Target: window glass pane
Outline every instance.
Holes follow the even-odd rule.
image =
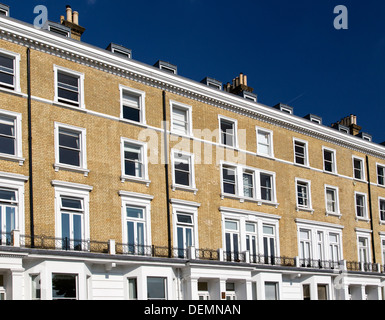
[[[139,109],[140,105],[140,96],[128,93],[129,92],[124,91],[123,94],[123,104],[128,107],[135,108]]]
[[[73,226],[74,240],[82,240],[82,228],[81,223],[82,219],[81,215],[73,215]]]
[[[11,138],[0,136],[0,153],[11,155],[15,155],[15,139],[13,138]]]
[[[128,293],[129,299],[130,300],[136,300],[137,298],[137,280],[135,279],[128,279],[128,287],[129,295]]]
[[[7,85],[12,86],[14,85],[14,58],[12,58],[5,56],[0,55],[0,82]]]
[[[2,70],[13,71],[14,67],[14,58],[9,57],[1,55],[0,56],[0,70]]]
[[[130,245],[134,245],[135,243],[135,239],[134,226],[134,222],[128,221],[127,224],[128,244]]]
[[[69,214],[64,214],[63,212],[62,217],[62,239],[70,239],[70,218]],[[63,247],[66,247],[66,245],[63,241]]]
[[[61,88],[58,88],[58,94],[59,98],[63,98],[64,99],[73,101],[78,102],[79,98],[79,94],[76,92],[75,92]]]
[[[0,116],[0,135],[6,135],[4,136],[14,137],[15,135],[15,120],[11,118],[3,116]]]
[[[140,110],[124,106],[123,109],[123,118],[126,119],[131,120],[136,122],[140,122]]]
[[[125,174],[130,176],[141,177],[142,177],[143,173],[142,152],[142,147],[125,143],[124,153],[125,161]]]
[[[41,292],[40,279],[40,275],[33,275],[31,276],[32,294],[32,299],[35,300],[39,300],[41,297]]]
[[[165,288],[166,278],[148,277],[147,280],[147,295],[148,299],[158,299],[165,300],[166,298],[166,286]]]
[[[59,72],[58,73],[58,80],[59,84],[65,88],[76,90],[77,90],[78,86],[78,77],[63,73]]]
[[[225,145],[230,146],[234,146],[234,123],[225,120],[221,120],[221,125],[222,139],[222,143]]]
[[[275,283],[265,282],[265,299],[268,300],[277,300],[277,291],[276,293],[277,288],[277,284]]]
[[[137,245],[142,246],[144,246],[144,224],[142,223],[137,223]]]
[[[126,207],[126,213],[128,218],[144,219],[143,218],[143,209],[139,208]]]
[[[236,193],[235,186],[235,170],[226,168],[223,168],[223,176],[224,190],[223,190],[225,193],[234,194]]]
[[[7,206],[6,209],[6,228],[5,232],[9,234],[14,230],[15,230],[15,212],[16,208]]]
[[[74,275],[53,274],[52,277],[52,296],[54,300],[59,299],[71,299],[75,300],[77,298],[76,285],[76,281],[77,277],[78,276]]]
[[[16,201],[16,192],[11,190],[0,189],[0,202],[1,200],[12,201]]]
[[[65,164],[79,167],[80,165],[80,155],[79,151],[60,148],[59,151],[59,161],[61,164]]]
[[[244,195],[246,197],[250,197],[250,198],[254,196],[253,187],[254,177],[252,173],[243,173],[243,177]]]
[[[271,201],[272,199],[272,178],[270,175],[262,174],[260,175],[261,191],[261,196],[262,200],[266,200]]]
[[[174,107],[173,110],[173,129],[178,132],[185,134],[188,132],[188,125],[187,127],[188,121],[187,110]]]
[[[305,240],[309,240],[310,236],[310,232],[306,230],[301,230],[300,233],[300,239]]]
[[[263,226],[263,233],[267,235],[274,235],[274,227],[270,226]]]
[[[225,221],[225,226],[226,230],[230,230],[237,231],[238,229],[238,223],[234,221]]]
[[[141,120],[141,115],[140,96],[126,91],[123,91],[123,102],[122,100],[123,108],[123,118],[126,119],[138,122],[142,121]]]
[[[183,228],[177,228],[178,247],[180,249],[184,249],[185,247],[184,245],[184,241]],[[183,257],[184,256],[183,252],[182,252],[178,255]]]
[[[77,132],[67,130],[63,129],[59,129],[59,145],[63,147],[73,148],[74,149],[80,149],[80,134]]]
[[[318,290],[318,300],[327,300],[327,285],[319,285],[317,286]]]
[[[255,233],[256,227],[256,225],[252,223],[246,223],[246,231],[249,232]]]
[[[192,219],[191,215],[186,215],[178,214],[177,217],[179,223],[190,224],[192,224]]]
[[[68,198],[63,198],[65,197],[61,198],[62,202],[62,207],[64,208],[68,208],[81,210],[82,208],[82,200],[78,199]]]

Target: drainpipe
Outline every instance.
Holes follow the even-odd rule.
[[[169,174],[168,176],[169,168],[169,164],[168,145],[167,126],[166,93],[167,92],[163,91],[163,113],[164,135],[164,149],[165,171],[166,191],[167,205],[166,203],[167,213],[167,217],[168,239],[168,255],[170,259],[172,257],[171,234],[171,217],[170,206],[169,183]]]
[[[32,137],[31,120],[32,114],[31,109],[32,105],[31,92],[31,60],[30,47],[27,50],[27,83],[28,89],[27,87],[28,93],[28,137],[29,169],[29,187],[30,209],[30,227],[31,243],[31,247],[34,248],[34,214],[33,191],[33,182],[32,159]]]
[[[371,238],[372,246],[373,263],[376,263],[375,244],[374,237],[373,218],[372,204],[371,185],[370,174],[369,163],[369,159],[367,155],[366,156],[366,162],[367,174],[368,190],[369,206],[370,222],[372,234]]]

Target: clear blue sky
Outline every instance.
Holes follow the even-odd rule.
[[[373,135],[374,142],[385,142],[385,1],[327,0],[271,0],[267,1],[251,0],[223,1],[203,0],[166,0],[162,1],[144,0],[139,1],[95,0],[0,0],[11,7],[11,17],[32,23],[35,17],[33,10],[39,3],[47,6],[50,20],[58,22],[60,15],[65,15],[65,6],[69,3],[80,15],[80,24],[86,28],[83,41],[102,48],[113,42],[123,45],[133,50],[133,59],[152,65],[159,59],[176,64],[180,75],[198,81],[209,75],[225,83],[229,82],[241,72],[248,76],[250,86],[255,89],[261,103],[272,106],[280,102],[293,106],[296,115],[301,116],[312,113],[323,117],[324,124],[329,125],[350,114],[355,114],[364,131]],[[337,15],[332,12],[337,5],[345,5],[349,11],[349,30],[336,30],[332,24]]]

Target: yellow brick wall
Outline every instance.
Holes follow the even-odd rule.
[[[343,247],[345,260],[357,260],[357,245],[355,228],[371,229],[369,223],[355,220],[354,190],[368,194],[368,184],[343,177],[289,164],[282,161],[293,162],[293,137],[308,141],[310,167],[322,170],[323,166],[322,146],[333,148],[337,154],[338,174],[349,177],[353,175],[352,154],[364,158],[364,154],[279,127],[249,118],[245,116],[171,93],[167,93],[167,116],[170,121],[170,100],[192,105],[193,129],[218,130],[218,114],[238,120],[238,130],[246,129],[246,150],[256,153],[256,126],[274,131],[274,155],[279,161],[258,157],[254,154],[246,154],[246,165],[252,167],[275,172],[278,207],[267,205],[258,206],[256,202],[243,202],[227,198],[221,199],[220,166],[215,162],[217,149],[212,146],[213,164],[199,164],[195,166],[197,194],[180,190],[170,191],[170,197],[201,203],[198,225],[200,247],[214,249],[223,247],[222,238],[220,206],[257,211],[281,216],[280,225],[281,256],[298,256],[296,218],[306,219],[343,225]],[[90,194],[90,239],[104,241],[115,238],[118,243],[122,241],[121,199],[118,195],[119,190],[132,191],[156,196],[151,203],[152,219],[152,241],[154,245],[167,246],[167,219],[164,165],[160,162],[161,154],[161,132],[157,131],[159,155],[158,164],[148,164],[150,186],[140,183],[120,181],[121,165],[120,137],[137,140],[144,127],[117,121],[85,112],[33,100],[32,113],[35,222],[35,234],[55,236],[55,220],[54,189],[51,184],[52,180],[68,181],[92,186],[94,190]],[[120,117],[120,105],[119,84],[146,92],[146,119],[149,126],[162,128],[162,90],[44,53],[32,49],[32,95],[50,101],[54,100],[54,64],[85,74],[85,109],[114,117]],[[54,121],[87,129],[87,155],[89,175],[61,170],[56,173],[53,167],[55,161],[54,142]],[[1,108],[21,113],[23,117],[23,153],[26,161],[22,167],[16,162],[0,160],[0,171],[10,172],[28,175],[27,98],[11,95],[0,91]],[[311,180],[311,194],[314,213],[296,211],[295,177]],[[385,226],[379,225],[378,196],[385,196],[385,188],[372,186],[373,221],[374,231],[372,235],[376,241],[376,256],[381,258],[381,246],[378,233],[385,230]],[[325,216],[325,184],[338,187],[342,217]],[[0,47],[21,54],[21,86],[23,94],[27,92],[26,73],[26,48],[0,39]],[[369,156],[372,183],[377,181],[375,163],[383,161]],[[29,192],[26,184],[26,230],[29,230]],[[180,145],[181,139],[171,138],[170,148]],[[168,181],[172,182],[170,171]]]

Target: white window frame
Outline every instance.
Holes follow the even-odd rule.
[[[126,181],[131,181],[145,183],[148,188],[151,182],[149,179],[148,164],[148,147],[146,142],[143,142],[122,137],[121,138],[121,143],[120,141],[121,147],[121,182],[123,183]],[[143,166],[143,171],[142,177],[138,177],[126,175],[125,170],[125,160],[124,155],[125,151],[125,143],[128,143],[137,146],[141,148],[141,154]]]
[[[281,216],[254,211],[239,209],[224,207],[220,207],[219,210],[222,216],[222,248],[226,250],[226,233],[225,222],[230,220],[238,223],[238,230],[240,246],[239,247],[239,253],[247,251],[246,237],[248,233],[246,230],[246,223],[252,223],[256,224],[257,246],[256,251],[257,249],[256,255],[264,256],[263,237],[264,239],[263,226],[269,226],[274,227],[275,251],[275,257],[280,257],[280,250],[279,223]]]
[[[332,149],[328,147],[324,147],[323,145],[322,150],[323,167],[323,171],[326,173],[337,174],[337,161],[336,150]],[[332,153],[332,171],[327,171],[325,168],[325,161],[324,152],[327,151],[328,151]]]
[[[198,189],[196,188],[195,177],[195,155],[191,153],[186,152],[175,149],[171,149],[171,153],[172,183],[172,190],[174,191],[177,189],[182,190],[191,191],[195,194],[197,194]],[[190,173],[189,171],[190,177],[189,186],[179,185],[181,184],[176,184],[175,177],[175,156],[176,154],[180,154],[185,157],[189,157]]]
[[[199,240],[198,233],[199,235],[198,226],[198,210],[201,205],[200,203],[175,199],[170,200],[172,207],[172,212],[173,230],[174,248],[178,249],[178,235],[177,231],[178,227],[178,222],[177,215],[180,214],[187,215],[191,215],[192,219],[193,231],[193,246],[191,247],[198,249],[199,247]],[[178,250],[175,250],[174,254],[178,257]]]
[[[295,221],[297,225],[297,239],[298,255],[300,258],[300,231],[303,230],[310,231],[310,259],[314,260],[318,260],[321,258],[316,256],[319,255],[318,244],[319,244],[318,237],[319,233],[323,233],[323,238],[322,245],[323,243],[322,251],[323,257],[322,261],[331,261],[330,246],[330,235],[338,235],[339,262],[343,260],[343,231],[344,227],[340,225],[329,223],[296,218]]]
[[[128,235],[127,226],[126,207],[138,207],[143,209],[143,215],[144,215],[143,219],[145,222],[145,227],[144,246],[151,246],[152,242],[151,231],[151,202],[154,197],[150,195],[132,192],[124,191],[119,191],[119,195],[121,198],[121,204],[122,212],[121,210],[122,232],[122,243],[127,244]]]
[[[171,133],[181,136],[193,137],[193,133],[192,114],[192,106],[185,104],[172,100],[170,100],[170,123],[171,123],[170,127]],[[183,133],[176,131],[173,125],[174,123],[174,117],[173,113],[174,107],[178,109],[180,109],[186,111],[186,122],[187,122],[186,127],[186,131],[187,132]]]
[[[379,216],[379,220],[381,225],[385,225],[385,219],[383,219],[381,219],[381,202],[384,201],[385,203],[385,197],[378,197],[378,206]],[[385,210],[384,212],[384,218],[385,218]]]
[[[244,166],[238,165],[231,163],[221,161],[220,171],[221,191],[221,198],[224,199],[225,197],[238,199],[242,202],[247,201],[254,201],[258,203],[258,205],[267,204],[273,205],[278,208],[277,198],[276,185],[276,173],[260,169]],[[230,169],[235,171],[235,194],[224,193],[223,178],[223,167],[227,167]],[[261,194],[261,188],[260,178],[261,174],[269,175],[271,178],[271,200],[263,200]],[[251,173],[253,174],[253,191],[254,193],[252,198],[245,196],[244,192],[243,175],[244,172]]]
[[[368,211],[367,194],[365,193],[355,191],[354,194],[354,202],[356,218],[357,222],[358,220],[362,220],[368,222],[370,221],[370,220],[368,216]],[[358,216],[357,211],[357,195],[365,197],[364,198],[364,216],[362,217]]]
[[[0,49],[0,55],[6,56],[14,59],[14,84],[13,86],[9,86],[4,84],[5,87],[0,87],[0,90],[5,90],[5,91],[9,90],[14,92],[21,93],[20,80],[20,62],[21,58],[20,54],[9,51],[4,49]]]
[[[86,130],[85,128],[81,128],[74,126],[55,122],[54,125],[55,154],[55,162],[54,167],[56,172],[60,170],[66,170],[78,172],[83,173],[87,177],[90,171],[87,168],[87,157]],[[59,135],[60,129],[63,129],[79,133],[80,139],[80,166],[76,166],[65,164],[60,163],[59,142]]]
[[[380,237],[381,241],[381,253],[382,261],[382,265],[385,265],[385,233],[383,232],[379,232]]]
[[[60,66],[54,65],[54,81],[55,91],[54,102],[58,104],[68,106],[74,108],[76,108],[85,109],[84,84],[85,77],[84,73],[79,72],[66,68]],[[58,94],[58,73],[61,73],[60,72],[68,74],[79,79],[79,106],[75,106],[71,104],[68,104],[62,101],[58,100],[61,99]]]
[[[299,211],[308,211],[312,213],[314,212],[314,210],[312,206],[311,185],[311,181],[309,180],[304,179],[300,178],[295,178],[295,182],[296,202],[296,210]],[[306,206],[299,205],[298,200],[298,183],[306,184],[307,191],[308,197],[308,205]]]
[[[83,243],[90,240],[90,232],[89,211],[90,193],[93,189],[93,187],[86,185],[72,183],[61,181],[52,181],[51,184],[53,185],[55,194],[55,237],[61,240],[62,236],[62,218],[61,201],[62,197],[65,197],[81,199],[83,203],[83,207],[82,214],[83,212],[82,223],[83,227],[82,234],[82,241]],[[62,248],[61,243],[57,243],[57,247],[60,251]]]
[[[325,184],[324,186],[325,194],[325,206],[326,216],[331,215],[333,215],[338,217],[341,219],[342,214],[341,214],[340,210],[339,195],[339,188],[337,187]],[[335,207],[336,211],[335,212],[331,211],[328,211],[328,207],[327,190],[330,189],[334,191],[335,195]]]
[[[294,164],[300,166],[309,167],[309,158],[308,145],[308,141],[302,140],[297,138],[293,138],[293,151],[294,161],[293,159]],[[304,164],[297,163],[296,160],[296,153],[295,149],[296,145],[296,142],[303,144],[304,144],[304,153],[305,151],[304,158]]]
[[[120,120],[130,122],[128,123],[146,125],[146,107],[145,103],[146,97],[146,93],[147,92],[136,89],[128,87],[123,85],[119,85],[120,97]],[[123,109],[124,104],[123,103],[123,95],[124,91],[125,91],[139,97],[140,111],[140,121],[138,122],[128,119],[126,119],[122,116],[124,116]]]
[[[361,181],[365,181],[365,165],[364,158],[356,156],[352,156],[353,175],[353,179],[356,180]],[[361,179],[355,177],[355,169],[354,162],[355,160],[359,160],[361,164],[361,169],[360,167],[361,175]]]
[[[385,187],[385,166],[384,164],[376,163],[376,174],[377,180],[376,182],[378,186]],[[379,183],[379,180],[378,169],[380,166],[383,170],[384,174],[383,179],[384,183],[382,184]]]
[[[25,158],[23,158],[22,149],[22,115],[19,113],[13,112],[6,110],[0,109],[0,116],[2,116],[14,119],[15,141],[15,154],[13,155],[8,154],[0,153],[0,159],[5,160],[15,161],[19,162],[20,167],[21,166],[25,163]]]
[[[25,184],[28,180],[28,177],[17,174],[10,173],[0,172],[0,188],[4,189],[8,189],[16,191],[17,203],[17,209],[15,213],[15,230],[19,230],[21,234],[25,234],[25,201],[24,197],[25,191]]]
[[[228,148],[232,148],[237,149],[239,148],[238,143],[238,138],[237,134],[238,130],[238,121],[235,119],[230,118],[222,115],[218,115],[219,131],[219,141],[221,146]],[[222,139],[222,135],[221,122],[222,120],[233,123],[234,131],[234,137],[233,146],[227,145],[223,143]]]
[[[274,141],[273,135],[273,131],[260,127],[256,126],[256,136],[257,154],[258,156],[265,157],[274,158],[274,145],[273,141]],[[259,147],[259,133],[261,132],[269,135],[269,150],[268,154],[262,153],[260,152]]]
[[[365,247],[367,251],[367,259],[368,259],[367,263],[370,263],[372,260],[372,256],[371,247],[370,242],[371,244],[371,231],[369,230],[365,231],[362,229],[356,229],[356,234],[357,254],[357,261],[361,263],[363,263],[363,261],[361,259],[360,249],[361,249],[359,242],[360,237],[361,238],[365,238],[366,240],[366,247]]]

